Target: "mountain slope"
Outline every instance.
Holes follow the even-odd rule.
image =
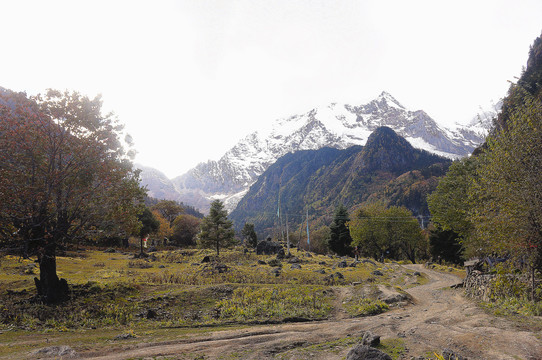
[[[303,114],[280,119],[273,122],[267,130],[261,130],[248,135],[227,152],[220,160],[201,163],[186,173],[172,180],[180,199],[206,212],[211,201],[215,199],[223,200],[230,212],[260,175],[279,158],[288,153],[303,150],[314,150],[326,147],[345,149],[354,145],[365,145],[368,137],[379,126],[387,126],[403,137],[416,148],[422,149],[451,158],[466,156],[483,141],[485,133],[478,123],[467,127],[458,125],[453,129],[447,129],[440,126],[428,115],[423,111],[409,111],[388,93],[384,92],[374,100],[364,105],[355,106],[334,103],[328,106],[318,107]]]
[[[315,219],[320,215],[332,213],[334,207],[341,203],[349,207],[355,206],[372,196],[378,199],[392,200],[392,204],[408,206],[416,215],[428,215],[425,200],[426,191],[431,191],[437,183],[424,181],[436,173],[443,174],[451,160],[415,148],[389,128],[382,127],[377,129],[369,136],[366,147],[355,146],[342,150],[327,148],[316,150],[307,150],[285,155],[272,165],[262,174],[230,215],[237,228],[242,227],[245,222],[255,223],[257,229],[261,232],[276,225],[279,202],[281,210],[288,213],[293,223],[300,223],[307,206]],[[415,199],[405,194],[414,184],[416,188]],[[409,175],[413,170],[418,172]],[[385,191],[388,186],[390,191]]]

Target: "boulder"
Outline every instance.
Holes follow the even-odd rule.
[[[296,264],[301,262],[301,260],[297,257],[293,256],[295,257],[290,258],[288,261],[288,263],[292,264]]]
[[[344,260],[340,262],[337,265],[337,267],[342,268],[346,268],[348,266],[346,261]]]
[[[366,345],[358,344],[349,351],[346,357],[346,360],[393,360],[390,356],[383,352],[379,350]]]
[[[382,276],[384,275],[381,271],[377,270],[376,270],[372,272],[373,275],[378,276]]]
[[[277,278],[281,273],[281,271],[279,267],[276,267],[271,270],[271,274],[275,275]]]
[[[295,263],[291,265],[291,269],[293,270],[294,269],[301,269],[301,265],[296,263]]]
[[[376,347],[380,344],[380,336],[375,334],[370,331],[367,331],[363,333],[362,340],[362,344],[367,346]]]
[[[256,254],[259,255],[278,255],[281,251],[282,249],[282,254],[284,257],[284,250],[281,244],[272,241],[264,240],[265,241],[260,241],[257,245],[256,250]]]

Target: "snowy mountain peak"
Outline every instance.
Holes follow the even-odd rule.
[[[403,110],[406,108],[396,100],[392,95],[385,91],[383,91],[374,102],[381,104],[383,103],[389,106],[389,107],[393,107],[398,109]]]
[[[278,119],[259,131],[249,134],[223,155],[221,159],[200,164],[186,173],[172,180],[183,202],[190,204],[206,212],[212,199],[221,198],[231,211],[260,175],[279,158],[288,153],[303,150],[315,150],[325,147],[344,149],[354,145],[365,145],[370,134],[376,129],[382,126],[389,127],[415,147],[450,158],[457,158],[468,155],[483,141],[483,135],[476,126],[476,131],[466,126],[449,129],[440,126],[422,110],[409,111],[390,94],[384,91],[375,99],[365,104],[355,106],[337,103],[316,107],[304,113]]]

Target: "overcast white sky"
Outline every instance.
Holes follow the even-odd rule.
[[[385,89],[410,110],[423,109],[439,123],[468,122],[483,107],[505,95],[511,80],[518,76],[527,59],[529,47],[542,30],[542,0],[480,1],[416,1],[408,0],[387,1],[247,0],[111,1],[88,0],[50,1],[0,0],[1,51],[0,60],[0,86],[33,94],[52,88],[75,90],[90,96],[102,93],[105,108],[114,110],[134,139],[138,153],[136,161],[156,168],[174,178],[203,160],[216,160],[242,137],[277,118],[305,112],[320,104],[343,102],[357,105],[368,102]]]

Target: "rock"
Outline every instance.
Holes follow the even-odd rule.
[[[337,278],[340,279],[344,279],[344,275],[342,273],[338,272],[337,272],[333,275]]]
[[[375,334],[370,331],[367,331],[363,333],[362,340],[362,344],[365,345],[373,347],[377,347],[380,343],[380,336]]]
[[[326,274],[325,270],[323,269],[319,269],[321,270],[317,270],[313,271],[321,274]]]
[[[358,344],[349,351],[346,357],[346,360],[393,360],[390,356],[381,351],[371,347],[364,345]]]
[[[366,259],[365,259],[361,261],[362,263],[367,264],[367,263],[370,264],[374,266],[376,266],[376,263],[370,260]]]
[[[288,263],[295,264],[299,263],[302,261],[299,258],[294,256],[295,257],[290,258],[288,261]]]
[[[352,267],[356,267],[360,262],[358,261],[354,261],[348,266]]]
[[[258,264],[263,265],[267,265],[267,263],[266,262],[262,260],[258,260]]]
[[[154,246],[150,246],[152,247],[149,247],[148,252],[150,253],[158,251],[156,250],[158,249]]]
[[[105,250],[104,249],[104,253],[116,253],[116,250],[113,248],[109,248]]]
[[[373,275],[378,276],[382,276],[384,275],[381,271],[377,270],[376,270],[372,272]]]
[[[276,258],[274,259],[272,259],[268,261],[268,265],[274,267],[281,267],[282,265],[281,261],[279,260],[281,259]]]
[[[281,271],[279,267],[275,267],[277,268],[274,268],[271,270],[271,274],[274,274],[277,278],[280,275]]]
[[[217,264],[214,266],[214,270],[215,270],[219,273],[224,273],[228,271],[228,267],[224,264]]]
[[[322,261],[317,264],[321,265],[325,265],[324,266],[328,264],[324,261]]]
[[[201,263],[211,263],[209,262],[214,261],[214,257],[208,255],[204,257],[201,261]]]
[[[467,358],[463,357],[452,350],[447,348],[444,348],[442,352],[443,359],[448,360],[467,360]]]
[[[346,268],[347,266],[347,262],[344,260],[340,262],[337,265],[337,267],[342,268]]]
[[[417,271],[412,274],[415,276],[421,276],[421,273]]]
[[[76,357],[77,355],[75,351],[69,346],[53,346],[51,347],[43,348],[36,351],[35,350],[35,354],[39,354],[44,355],[49,357],[53,357],[54,355],[55,359],[57,356],[62,357]]]
[[[115,340],[124,340],[134,338],[136,338],[136,335],[132,333],[126,333],[124,334],[123,334],[115,336]]]
[[[157,313],[157,312],[151,309],[148,309],[148,310],[145,317],[148,319],[152,319],[156,318],[158,314]]]
[[[284,250],[282,246],[278,243],[271,241],[266,240],[264,241],[260,241],[257,245],[256,250],[256,254],[259,255],[273,255],[277,254],[277,256],[282,249],[282,254],[284,257]]]
[[[294,264],[292,264],[291,267],[292,271],[294,269],[301,269],[301,265],[296,263]]]
[[[159,265],[158,268],[166,268],[166,266],[164,265]]]
[[[304,256],[307,257],[311,258],[312,257],[311,253],[307,252],[306,252]]]
[[[392,304],[408,300],[408,298],[407,296],[403,294],[397,293],[398,294],[389,295],[381,300],[387,304]]]
[[[278,258],[276,259],[284,259],[286,257],[284,249],[281,247],[277,253],[276,257]]]

